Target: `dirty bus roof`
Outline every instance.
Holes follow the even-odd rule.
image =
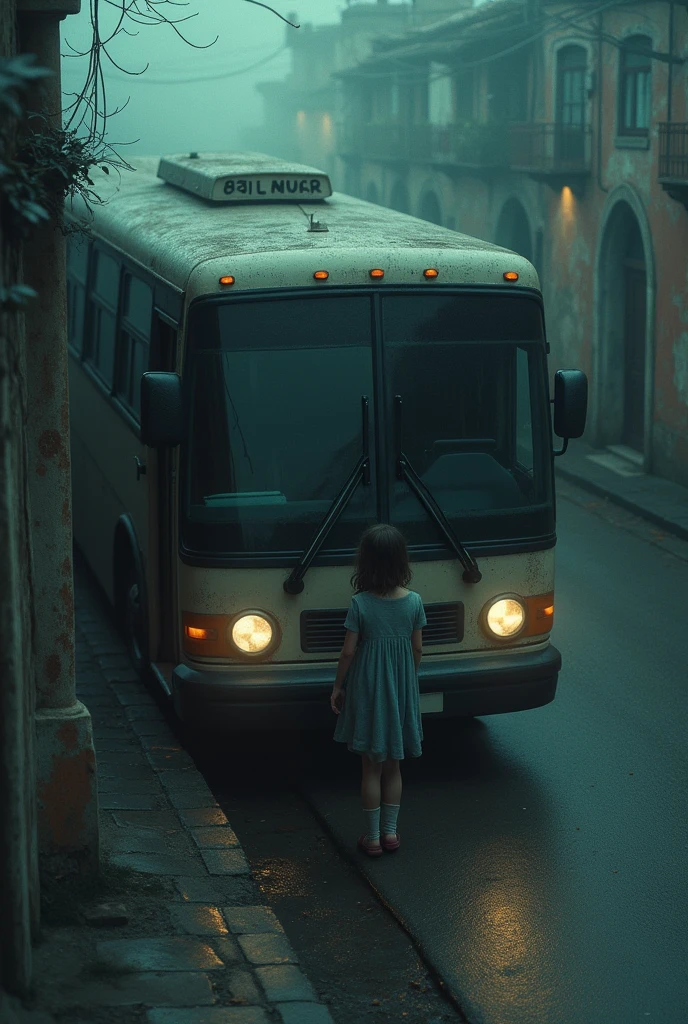
[[[203,199],[158,178],[159,157],[131,158],[135,171],[107,174],[95,167],[91,172],[96,193],[106,202],[94,206],[93,219],[87,219],[87,230],[109,242],[143,266],[183,291],[190,287],[194,293],[219,292],[218,277],[231,274],[237,278],[233,291],[259,287],[314,286],[326,289],[330,284],[370,284],[368,269],[384,267],[386,284],[423,283],[422,269],[436,266],[439,282],[506,286],[502,274],[512,269],[519,273],[519,285],[539,289],[537,274],[529,262],[507,250],[475,238],[336,192],[325,200],[314,202],[304,195],[297,202],[224,203]],[[322,268],[330,272],[329,284],[314,283],[313,272]],[[309,214],[326,225],[328,231],[309,231]],[[73,216],[81,221],[84,211],[78,199],[71,206]]]

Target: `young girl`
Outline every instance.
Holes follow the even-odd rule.
[[[422,600],[418,594],[405,588],[411,578],[405,539],[397,529],[380,523],[366,530],[360,541],[352,584],[355,590],[345,623],[347,630],[331,698],[332,709],[339,716],[334,733],[334,740],[347,743],[349,750],[362,755],[362,778],[361,797],[368,830],[358,841],[359,848],[372,857],[398,848],[397,821],[402,788],[399,762],[405,755],[420,756],[423,735],[419,705],[418,670],[422,653],[422,628],[426,623]]]

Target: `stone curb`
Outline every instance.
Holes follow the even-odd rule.
[[[100,805],[122,832],[110,853],[113,862],[149,874],[175,879],[179,902],[167,906],[177,935],[142,939],[113,939],[95,944],[99,959],[121,971],[128,971],[139,994],[155,975],[172,979],[193,974],[205,996],[195,1007],[182,1000],[178,1006],[154,999],[161,984],[149,984],[151,1002],[144,1000],[147,1024],[264,1024],[277,1019],[286,1024],[335,1024],[298,964],[298,958],[271,907],[247,904],[254,882],[249,862],[227,818],[189,756],[179,745],[159,706],[126,662],[123,644],[101,614],[94,614],[92,600],[77,592],[77,648],[81,648],[77,674],[77,693],[93,713]],[[228,1004],[209,1005],[206,989],[210,990],[210,977],[223,970],[233,995]],[[113,725],[107,711],[115,707],[121,710],[122,726]]]
[[[555,476],[569,482],[598,497],[605,498],[627,511],[684,540],[688,540],[688,489],[663,478],[643,473],[627,478],[619,476],[612,471],[591,461],[590,456],[607,454],[606,450],[597,450],[580,441],[572,442],[566,454],[555,460]]]

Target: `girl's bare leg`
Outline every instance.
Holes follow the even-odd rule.
[[[380,850],[380,798],[381,792],[380,781],[382,764],[371,762],[366,755],[362,753],[362,773],[361,794],[364,813],[367,822],[365,842],[370,850]]]
[[[393,805],[397,806],[400,805],[402,790],[402,781],[400,769],[400,762],[396,759],[389,759],[382,763],[381,780],[381,800],[383,804]],[[396,833],[389,834],[382,832],[390,838],[394,838]]]
[[[402,790],[402,781],[399,760],[393,759],[389,759],[382,763],[381,784],[381,798],[384,803],[396,805],[400,805]]]
[[[362,774],[361,793],[362,805],[365,810],[372,810],[380,807],[381,793],[381,781],[382,763],[371,762],[367,755],[362,754]]]

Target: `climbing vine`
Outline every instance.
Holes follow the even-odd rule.
[[[0,218],[8,241],[18,245],[35,226],[51,219],[60,220],[64,198],[80,196],[88,207],[101,201],[93,186],[90,171],[97,164],[104,172],[132,168],[106,137],[108,120],[119,111],[108,108],[103,61],[133,76],[143,75],[148,65],[139,70],[125,69],[113,55],[110,49],[117,36],[136,34],[139,26],[168,26],[188,45],[200,50],[212,46],[218,38],[206,43],[192,42],[179,26],[196,17],[197,13],[169,14],[165,8],[172,10],[189,6],[181,0],[89,0],[91,39],[87,48],[81,51],[69,46],[71,56],[89,58],[83,88],[72,96],[59,123],[45,112],[27,110],[27,93],[51,72],[37,65],[33,56],[24,54],[0,61]],[[21,306],[34,292],[27,286],[19,283],[11,286],[0,284],[0,310],[10,310]],[[295,28],[299,27],[261,0],[240,0],[265,8]],[[108,5],[109,25],[105,27],[102,12],[104,3]]]

